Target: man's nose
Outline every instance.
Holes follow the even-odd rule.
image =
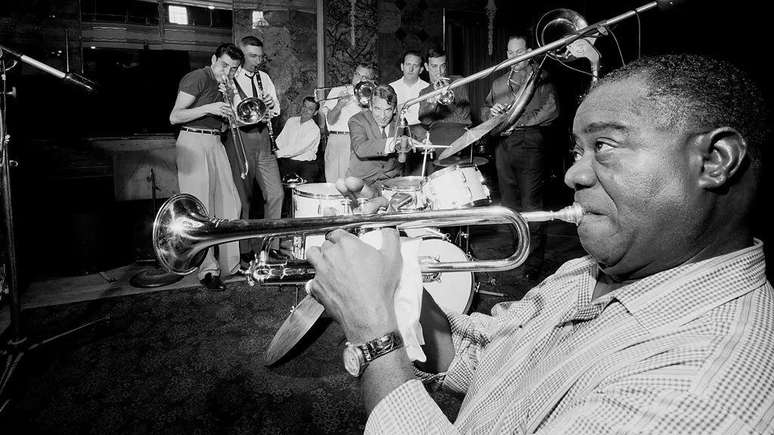
[[[592,166],[592,157],[589,155],[579,157],[567,171],[564,178],[565,184],[572,189],[577,190],[592,186],[596,180],[596,175]]]

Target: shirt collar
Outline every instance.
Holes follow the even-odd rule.
[[[590,257],[586,257],[587,263],[580,269],[580,277],[576,284],[577,289],[576,302],[561,319],[559,323],[590,320],[600,315],[609,304],[619,302],[645,329],[652,330],[676,323],[685,323],[730,300],[741,296],[765,284],[765,259],[761,240],[755,239],[752,246],[723,255],[698,262],[679,266],[647,277],[620,288],[592,301],[593,294],[599,272],[598,264]]]
[[[646,329],[660,328],[673,323],[685,323],[730,300],[741,296],[761,286],[766,282],[765,269],[765,259],[761,240],[755,239],[753,245],[733,252],[694,263],[679,266],[647,277],[611,292],[611,296],[621,303],[639,322]]]

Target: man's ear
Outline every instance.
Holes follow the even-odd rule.
[[[211,58],[211,63],[213,66],[216,62],[217,61],[217,57],[213,54]]]
[[[728,127],[720,127],[700,137],[700,147],[702,154],[702,169],[699,179],[700,187],[711,189],[719,188],[727,184],[730,179],[738,172],[745,162],[747,151],[747,143],[743,136],[735,129]]]

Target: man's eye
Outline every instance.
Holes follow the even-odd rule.
[[[595,141],[594,145],[596,152],[605,152],[610,150],[614,148],[609,143],[601,141]]]

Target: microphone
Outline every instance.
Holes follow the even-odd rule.
[[[407,158],[408,148],[408,138],[406,135],[407,126],[407,122],[405,116],[401,116],[401,123],[400,128],[401,136],[398,144],[396,144],[396,150],[398,154],[398,163],[405,163]]]
[[[687,0],[656,0],[657,4],[657,7],[661,10],[665,10],[670,9],[676,6],[678,6],[686,1]]]
[[[0,45],[0,52],[4,52],[20,61],[72,84],[73,84],[90,93],[95,92],[97,87],[96,83],[76,73],[68,72],[66,73],[59,70],[26,55],[14,51]]]

